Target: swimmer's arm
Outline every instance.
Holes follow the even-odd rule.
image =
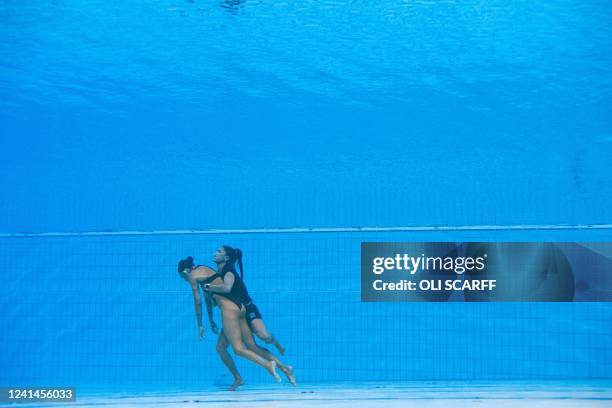
[[[213,310],[214,305],[214,301],[211,294],[207,292],[205,292],[205,297],[204,295],[210,327],[213,333],[218,334],[219,329],[218,328],[218,327],[214,321]]]
[[[201,302],[200,298],[199,289],[197,285],[197,282],[191,282],[192,289],[194,298],[194,302],[197,320],[198,325],[198,329],[203,327],[202,322],[202,313]]]
[[[214,285],[208,284],[205,286],[207,291],[218,293],[228,293],[230,292],[235,280],[234,276],[232,272],[227,272],[223,280],[223,284]]]

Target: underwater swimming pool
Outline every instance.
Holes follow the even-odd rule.
[[[139,406],[155,401],[178,405],[202,390],[217,391],[205,403],[247,404],[269,392],[269,404],[289,404],[302,391],[316,403],[319,392],[330,407],[350,400],[353,407],[370,404],[368,381],[383,388],[404,381],[485,381],[496,397],[473,395],[466,384],[444,386],[445,392],[498,405],[498,393],[513,393],[519,388],[550,381],[542,404],[609,404],[612,367],[612,307],[610,303],[582,301],[600,289],[585,278],[576,286],[577,302],[369,303],[360,301],[360,242],[489,241],[612,242],[612,180],[608,166],[612,152],[611,16],[608,2],[400,1],[307,0],[302,2],[169,0],[139,2],[58,0],[22,2],[7,1],[0,3],[0,269],[0,386],[72,386],[91,399],[81,404],[128,404],[111,399],[117,393]],[[223,243],[244,249],[245,280],[270,329],[287,346],[286,360],[294,365],[301,389],[273,384],[263,369],[236,359],[247,383],[244,397],[220,393],[232,381],[215,352],[216,337],[210,331],[198,341],[191,290],[176,274],[176,262],[191,254],[198,263],[210,264],[213,251]],[[431,390],[399,386],[395,403],[404,404],[414,392],[422,403],[445,405]],[[537,390],[508,404],[542,402]]]
[[[231,384],[231,377],[215,351],[216,336],[208,329],[203,341],[198,340],[191,288],[176,274],[176,261],[192,254],[197,264],[212,264],[212,254],[221,243],[230,243],[243,250],[244,279],[270,330],[288,350],[282,359],[295,367],[298,383],[316,384],[429,380],[551,380],[608,378],[612,362],[612,309],[609,302],[583,302],[596,287],[576,289],[575,302],[451,302],[367,303],[361,302],[360,243],[374,241],[399,242],[435,240],[512,241],[606,240],[609,230],[563,230],[553,231],[494,231],[285,233],[146,235],[122,235],[3,238],[0,253],[3,273],[1,305],[6,312],[0,320],[0,329],[7,334],[3,343],[3,365],[11,368],[0,375],[2,384],[71,385],[84,392],[101,390],[128,391],[187,391]],[[236,356],[236,364],[248,384],[275,384],[268,374],[259,367]],[[575,275],[575,282],[597,282],[606,276]],[[463,293],[451,292],[449,301]],[[219,312],[215,310],[215,321],[220,324]],[[36,270],[36,279],[27,278]]]

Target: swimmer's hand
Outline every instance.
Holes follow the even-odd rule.
[[[203,326],[199,326],[199,340],[202,340],[204,338],[205,328]]]
[[[215,322],[210,322],[212,332],[215,334],[217,334],[219,333],[219,329]]]

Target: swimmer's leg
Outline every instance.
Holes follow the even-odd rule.
[[[240,310],[234,305],[232,305],[223,309],[222,313],[223,329],[226,336],[232,346],[234,353],[255,363],[263,367],[274,377],[277,382],[281,380],[279,375],[276,372],[276,362],[267,360],[252,351],[247,349],[242,340],[241,325],[248,325],[244,316],[244,309]]]
[[[247,323],[246,327],[242,326],[241,328],[243,341],[248,349],[253,351],[264,358],[276,362],[278,367],[287,377],[290,383],[294,386],[296,386],[296,382],[295,377],[293,371],[293,367],[285,364],[277,357],[273,354],[267,349],[258,345],[255,341],[251,330]]]
[[[269,333],[263,321],[260,317],[251,321],[251,325],[256,335],[263,341],[267,344],[273,344],[278,350],[281,355],[284,355],[285,349],[280,343],[277,339],[275,339],[271,333]]]
[[[222,329],[217,340],[216,350],[224,364],[228,369],[231,373],[234,378],[234,381],[228,389],[230,391],[234,391],[240,386],[244,384],[244,381],[236,367],[235,363],[233,359],[227,350],[229,343]]]

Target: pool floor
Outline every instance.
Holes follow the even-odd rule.
[[[209,389],[199,392],[154,392],[135,394],[93,394],[79,396],[76,402],[66,404],[50,403],[35,406],[56,407],[60,406],[81,407],[95,406],[100,407],[181,407],[185,406],[220,407],[264,407],[268,408],[287,407],[297,408],[322,407],[339,407],[356,408],[382,406],[386,408],[407,407],[560,407],[612,407],[612,380],[578,381],[531,381],[432,381],[392,383],[327,384],[300,384],[295,389],[286,384],[260,386],[246,385],[236,392],[229,392],[222,389]]]

